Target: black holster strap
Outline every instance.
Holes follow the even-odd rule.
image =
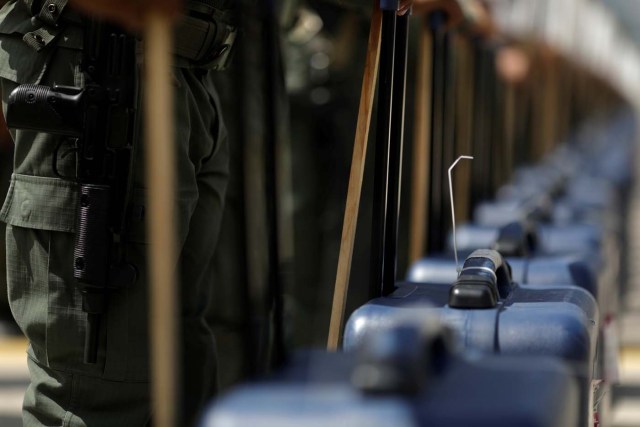
[[[64,25],[60,25],[59,21],[67,4],[68,0],[22,0],[32,15],[32,20],[38,20],[42,25],[36,30],[26,33],[23,37],[23,41],[34,50],[39,51],[56,39],[63,29]]]
[[[67,0],[45,0],[43,3],[41,8],[37,15],[38,19],[48,25],[57,26],[59,18],[61,17],[65,8],[67,4]]]
[[[69,0],[22,0],[25,5],[26,5],[32,16],[36,17],[45,24],[56,27],[59,20]]]
[[[60,31],[59,28],[43,26],[38,29],[34,31],[27,33],[23,36],[23,41],[29,46],[35,50],[39,51],[49,44],[56,38]]]

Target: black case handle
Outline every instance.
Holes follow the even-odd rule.
[[[527,257],[532,255],[538,248],[538,236],[534,226],[529,222],[524,222],[516,221],[501,227],[498,232],[498,236],[492,248],[505,256],[522,257]]]
[[[513,287],[510,267],[499,252],[492,250],[481,249],[475,251],[466,259],[460,275],[450,290],[449,301],[449,306],[455,308],[494,308],[500,300],[504,300],[510,293]]]

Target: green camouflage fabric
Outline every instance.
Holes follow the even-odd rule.
[[[51,169],[52,157],[61,137],[27,131],[11,131],[15,144],[14,167],[9,190],[0,217],[6,224],[8,293],[12,312],[22,330],[29,339],[28,357],[31,381],[24,400],[23,426],[104,427],[147,425],[151,417],[149,403],[148,309],[145,231],[144,218],[132,218],[125,248],[126,258],[139,268],[139,279],[135,284],[110,295],[107,312],[101,323],[98,364],[88,365],[82,362],[86,320],[81,308],[81,297],[75,286],[72,267],[77,189],[75,182],[56,177]],[[204,313],[211,296],[211,262],[219,233],[228,173],[228,144],[211,73],[200,69],[174,68],[177,171],[180,257],[178,263],[181,296],[182,370],[183,426],[191,425],[202,407],[216,391],[216,355],[214,339],[204,319]],[[13,0],[0,9],[0,73],[4,110],[10,92],[19,84],[80,85],[84,82],[78,68],[81,58],[82,28],[70,25],[38,53],[22,41],[23,36],[38,29],[38,21],[32,20],[22,2]],[[136,157],[133,211],[145,205],[141,144]],[[59,168],[65,176],[73,176],[75,161],[73,154],[59,159]],[[63,141],[61,154],[70,142]]]

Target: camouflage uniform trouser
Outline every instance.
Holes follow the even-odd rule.
[[[7,225],[6,235],[9,297],[12,313],[29,340],[28,358],[31,381],[24,400],[23,421],[25,426],[143,426],[150,420],[147,279],[143,217],[132,218],[130,232],[125,245],[126,259],[138,267],[139,277],[135,284],[114,293],[109,297],[107,312],[101,323],[98,363],[94,365],[83,364],[83,346],[86,323],[72,269],[77,187],[73,181],[55,177],[50,164],[60,137],[27,131],[12,132],[15,142],[14,169],[9,192],[0,216]],[[219,230],[227,179],[228,150],[225,129],[219,114],[217,96],[207,71],[175,67],[173,72],[175,91],[176,146],[178,182],[177,209],[179,217],[180,257],[178,261],[181,301],[182,364],[184,413],[186,419],[179,425],[189,425],[203,405],[216,391],[216,355],[213,337],[203,317],[211,294],[211,263]],[[77,85],[82,83],[79,71],[81,29],[69,29],[61,39],[37,53],[22,42],[23,34],[34,29],[21,5],[11,2],[0,11],[0,69],[4,109],[11,90],[21,83]],[[134,206],[145,205],[141,145],[136,156]],[[74,176],[75,156],[59,154],[59,169],[65,175]],[[63,154],[72,142],[66,141],[59,152]]]

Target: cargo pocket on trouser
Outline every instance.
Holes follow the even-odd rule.
[[[50,236],[48,231],[29,229],[7,225],[6,232],[7,262],[7,281],[9,302],[12,313],[22,331],[33,344],[29,349],[30,356],[37,360],[46,362],[46,327],[48,315],[48,290],[47,271]]]
[[[75,212],[77,187],[74,183],[60,179],[13,174],[8,196],[0,216],[8,225],[7,232],[8,290],[11,309],[19,325],[31,342],[29,354],[37,363],[59,370],[94,375],[102,375],[105,356],[102,351],[99,355],[99,363],[95,365],[83,365],[84,336],[86,318],[82,310],[81,297],[73,277],[73,251]],[[107,335],[101,331],[102,339]]]

